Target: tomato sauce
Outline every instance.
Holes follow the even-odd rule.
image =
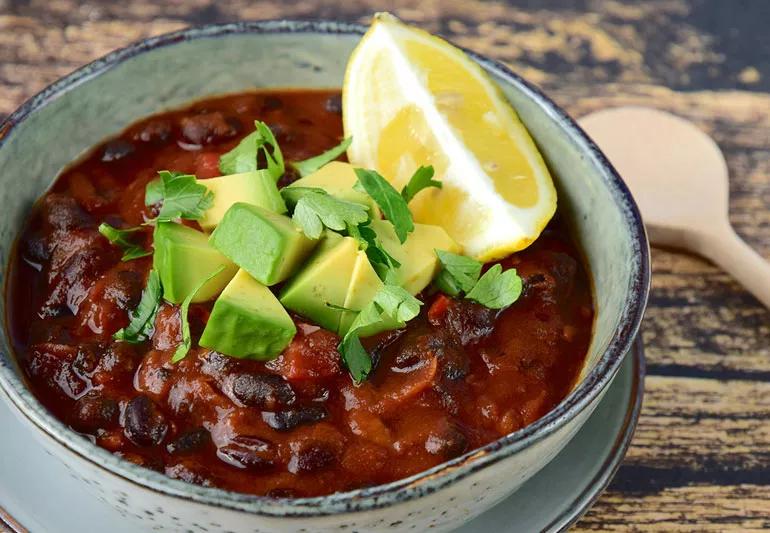
[[[592,330],[593,308],[589,277],[563,223],[557,217],[533,245],[501,262],[517,268],[525,283],[521,299],[501,313],[466,300],[425,292],[422,314],[402,330],[364,340],[376,366],[367,382],[355,387],[343,366],[337,351],[338,337],[295,315],[298,334],[282,355],[266,363],[233,358],[196,346],[180,364],[170,360],[181,339],[179,307],[165,303],[158,312],[151,341],[135,345],[112,340],[112,334],[128,324],[128,312],[137,306],[152,263],[149,257],[121,263],[121,253],[96,231],[99,223],[134,226],[153,216],[144,204],[144,188],[160,169],[190,172],[202,179],[217,176],[218,156],[234,147],[259,118],[272,128],[287,160],[302,160],[338,144],[342,135],[340,94],[335,91],[278,91],[247,93],[214,98],[142,120],[100,146],[65,171],[30,214],[12,261],[8,291],[9,327],[16,353],[38,398],[62,421],[100,446],[128,460],[184,481],[247,493],[283,497],[320,495],[384,483],[422,471],[523,427],[543,416],[568,394],[582,369]],[[204,327],[211,303],[192,305],[189,313],[194,342]],[[151,229],[144,234],[145,246],[151,246]],[[283,185],[297,178],[289,173],[282,178]]]

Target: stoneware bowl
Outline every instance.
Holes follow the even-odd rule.
[[[537,422],[484,447],[412,477],[384,485],[322,497],[286,499],[256,497],[187,484],[126,462],[90,443],[50,415],[26,388],[24,377],[11,352],[7,334],[3,334],[0,358],[0,384],[16,415],[31,426],[48,452],[61,460],[84,487],[118,509],[137,529],[212,532],[357,531],[452,529],[499,502],[550,461],[584,423],[610,384],[637,332],[647,299],[649,279],[648,245],[639,214],[628,190],[604,157],[571,118],[535,88],[495,61],[472,55],[498,83],[531,132],[558,182],[560,205],[584,251],[595,282],[596,316],[594,335],[583,376],[576,388],[558,407]],[[326,22],[267,21],[209,26],[155,37],[115,52],[76,71],[29,100],[0,127],[0,258],[6,266],[14,241],[28,210],[63,168],[90,147],[142,117],[207,96],[262,87],[340,87],[347,58],[364,30],[363,26]],[[4,301],[0,311],[5,324]]]

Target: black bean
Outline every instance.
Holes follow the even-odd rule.
[[[47,225],[56,230],[69,230],[94,226],[93,221],[89,215],[78,205],[74,198],[62,194],[54,193],[45,196],[42,203],[42,213],[43,219]]]
[[[94,433],[100,429],[106,429],[111,427],[116,423],[119,412],[118,404],[114,400],[107,398],[103,398],[94,393],[90,393],[76,401],[74,408],[71,413],[68,422],[75,430],[86,433]]]
[[[172,124],[167,120],[155,120],[145,124],[142,128],[134,137],[135,140],[139,140],[143,142],[159,145],[168,141],[172,132]]]
[[[268,112],[280,109],[283,107],[283,102],[280,98],[276,96],[271,95],[266,97],[262,105],[261,110],[264,112]]]
[[[122,422],[125,435],[135,444],[139,446],[152,446],[161,443],[169,429],[165,417],[156,404],[145,396],[137,396],[126,404]]]
[[[246,406],[269,410],[274,410],[278,407],[291,405],[295,401],[296,395],[290,384],[280,376],[271,374],[239,374],[234,378],[232,386],[234,398]]]
[[[449,425],[444,431],[431,433],[426,440],[425,445],[426,451],[431,454],[441,456],[447,459],[458,456],[466,450],[467,446],[467,438],[458,428],[453,425]]]
[[[193,452],[199,450],[211,441],[210,433],[204,428],[198,428],[184,433],[168,444],[166,448],[169,453],[174,454],[184,454]]]
[[[117,139],[107,143],[104,148],[101,158],[102,162],[110,162],[122,159],[132,154],[136,150],[133,144],[123,139]]]
[[[35,232],[30,235],[26,236],[23,241],[23,257],[27,262],[39,267],[50,259],[50,248],[48,240],[40,232]]]
[[[326,468],[337,462],[337,453],[327,445],[322,442],[309,442],[304,444],[299,449],[294,450],[286,469],[293,474],[313,472]]]
[[[181,123],[182,133],[187,140],[194,144],[200,145],[218,142],[236,135],[240,128],[240,123],[234,117],[225,117],[220,111],[191,116],[187,116],[181,119]]]
[[[325,408],[316,406],[307,406],[294,409],[276,412],[262,412],[262,419],[272,428],[278,431],[287,431],[301,425],[315,423],[324,419],[329,415]]]
[[[263,471],[271,468],[276,464],[277,453],[272,443],[256,437],[246,436],[237,436],[226,445],[217,449],[217,456],[226,463],[239,468],[252,470]]]
[[[326,100],[325,107],[326,111],[337,114],[342,114],[342,102],[340,94],[336,94],[331,96]]]

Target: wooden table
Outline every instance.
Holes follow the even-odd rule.
[[[173,2],[163,8],[158,0],[80,3],[70,0],[0,0],[0,119],[48,83],[90,60],[137,39],[191,25],[240,19],[323,18],[366,22],[368,15],[388,4],[403,18],[505,62],[538,85],[575,116],[608,106],[635,104],[664,108],[689,118],[714,137],[725,152],[731,175],[731,218],[739,233],[763,255],[770,258],[770,1],[659,1],[642,4],[601,1],[484,2],[479,0],[407,0],[344,2],[325,0],[216,2],[212,0]],[[634,442],[613,484],[578,525],[578,530],[760,530],[770,525],[770,313],[722,272],[702,260],[681,253],[653,249],[653,292],[642,331],[649,362],[644,408]]]

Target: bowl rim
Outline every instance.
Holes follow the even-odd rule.
[[[139,466],[117,457],[74,432],[48,412],[34,396],[17,373],[13,353],[5,354],[11,364],[0,356],[0,388],[22,416],[46,436],[83,460],[146,490],[213,506],[270,517],[315,517],[377,509],[430,494],[516,453],[553,433],[588,407],[612,380],[637,335],[647,302],[650,283],[649,244],[638,208],[627,187],[605,156],[574,120],[536,87],[499,62],[463,48],[484,69],[517,88],[540,107],[561,128],[568,139],[596,169],[621,212],[637,259],[633,267],[626,302],[617,328],[604,352],[593,368],[563,401],[544,416],[532,424],[461,456],[409,477],[376,486],[322,496],[297,498],[274,498],[251,495],[190,484]],[[33,113],[86,82],[140,54],[192,40],[252,34],[289,34],[362,35],[368,27],[359,24],[324,20],[310,21],[281,19],[214,24],[188,28],[144,39],[109,53],[61,78],[27,100],[0,125],[0,150],[10,137],[16,126]],[[7,324],[3,324],[3,335],[7,337]]]

